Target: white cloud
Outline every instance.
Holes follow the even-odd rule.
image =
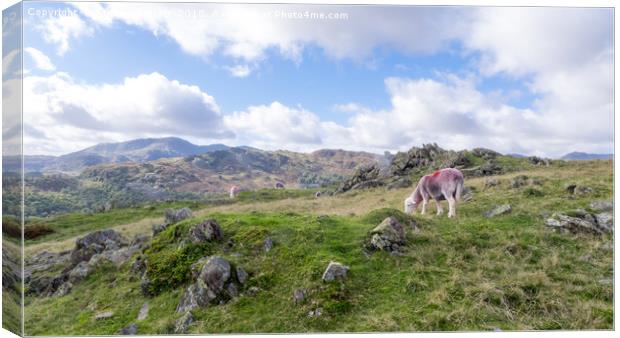
[[[69,50],[70,46],[69,44],[71,39],[76,39],[93,33],[93,28],[88,25],[79,15],[58,15],[54,16],[48,16],[40,18],[35,27],[42,32],[43,37],[46,42],[57,45],[57,54],[61,56],[65,54]]]
[[[251,70],[249,66],[247,65],[236,65],[232,67],[226,67],[226,68],[230,73],[232,76],[242,78],[250,75],[251,74]]]
[[[289,59],[299,62],[304,47],[318,44],[330,57],[361,59],[368,56],[375,47],[390,46],[407,53],[430,53],[438,50],[457,37],[467,16],[465,11],[454,9],[437,10],[433,8],[419,7],[414,11],[404,11],[397,7],[375,7],[371,9],[360,6],[273,5],[196,4],[94,3],[75,3],[80,13],[96,24],[109,26],[119,22],[143,28],[158,36],[164,35],[172,39],[186,52],[194,55],[208,56],[218,50],[235,59],[247,61],[262,61],[268,48],[273,48]],[[346,13],[347,20],[292,19],[282,18],[282,14],[291,12],[324,14],[335,13]]]
[[[321,122],[317,115],[300,107],[292,108],[275,101],[269,105],[251,106],[245,111],[232,113],[224,116],[224,125],[235,132],[238,137],[235,142],[240,144],[260,146],[269,149],[277,148],[286,149],[298,148],[299,145],[316,145],[321,144],[320,127]]]
[[[36,68],[47,71],[54,71],[55,67],[49,58],[49,57],[39,50],[32,47],[28,47],[23,50],[32,58]]]
[[[195,137],[209,140],[233,137],[232,133],[223,127],[220,110],[213,98],[196,86],[188,85],[169,79],[158,73],[154,73],[125,78],[123,82],[115,84],[92,85],[80,83],[63,72],[46,77],[27,76],[24,80],[24,94],[28,99],[24,101],[24,120],[28,127],[42,132],[25,136],[25,153],[62,153],[111,139],[115,141],[146,136],[167,136],[171,135]]]

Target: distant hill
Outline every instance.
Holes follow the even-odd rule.
[[[606,160],[613,159],[613,154],[595,154],[580,152],[571,152],[561,157],[561,159],[566,160]]]
[[[92,166],[111,163],[142,162],[151,161],[163,158],[181,157],[200,154],[213,151],[229,149],[229,147],[221,144],[205,145],[196,145],[177,137],[168,137],[164,138],[149,138],[132,140],[124,142],[99,144],[79,151],[56,157],[52,156],[25,156],[25,171],[53,171],[76,172]]]

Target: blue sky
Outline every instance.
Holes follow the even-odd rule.
[[[29,3],[25,4],[25,116],[35,123],[26,126],[26,153],[61,154],[100,142],[120,141],[139,137],[180,136],[197,143],[221,143],[303,151],[332,147],[376,152],[404,150],[421,143],[436,142],[450,150],[486,146],[503,152],[556,156],[570,151],[613,152],[613,50],[611,9],[361,7],[345,6],[237,6],[161,4],[109,4]],[[238,17],[238,13],[273,13],[282,12],[346,13],[347,19],[327,20]],[[180,9],[223,10],[230,15],[224,18],[188,18],[169,14]],[[38,13],[34,10],[75,10],[69,18],[54,12]]]

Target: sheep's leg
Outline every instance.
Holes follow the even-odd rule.
[[[423,198],[422,208],[421,213],[422,215],[426,214],[426,209],[428,201],[428,198]]]
[[[449,206],[449,210],[448,217],[451,218],[456,216],[456,210],[455,212],[456,202],[454,198],[455,197],[451,197],[447,198]]]
[[[437,212],[437,216],[439,216],[443,214],[443,208],[442,208],[440,200],[436,199],[433,201],[435,201]]]

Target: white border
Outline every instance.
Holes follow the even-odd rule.
[[[441,0],[437,1],[429,0],[389,0],[384,2],[379,0],[275,0],[268,1],[252,0],[235,1],[227,0],[205,1],[206,2],[231,3],[282,3],[305,4],[356,4],[399,5],[409,5],[484,6],[533,6],[537,7],[550,6],[583,7],[607,7],[614,8],[614,47],[617,43],[618,27],[615,23],[615,14],[616,2],[611,0],[520,0]],[[428,337],[432,336],[472,338],[477,337],[544,337],[581,338],[585,335],[593,337],[615,337],[616,333],[612,331],[532,331],[530,332],[475,332],[457,333],[443,332],[421,333],[378,333],[362,334],[358,333],[336,334],[329,334],[329,337],[338,338],[364,338],[379,335],[384,338],[407,337]],[[619,201],[620,192],[616,179],[619,170],[614,159],[614,200]],[[614,324],[618,325],[618,310],[615,306],[618,302],[618,289],[614,287]],[[3,10],[19,2],[15,0],[2,0],[1,6]],[[163,0],[137,1],[138,2],[199,2],[201,1]],[[17,337],[4,329],[0,329],[0,337]],[[218,335],[233,338],[246,338],[250,335]],[[620,123],[620,119],[614,119],[614,137]],[[281,335],[260,335],[265,337],[288,336],[300,336],[300,335],[285,334]],[[303,334],[304,337],[316,337],[322,336],[326,334]],[[614,85],[614,103],[618,101],[618,92]],[[618,154],[619,145],[614,142],[614,154]],[[614,271],[618,271],[618,261],[614,259]],[[614,52],[614,65],[618,63],[618,56]],[[617,78],[618,70],[614,67],[614,78]],[[96,0],[80,0],[82,1],[99,2]],[[617,243],[615,243],[614,258],[617,248]],[[163,337],[161,336],[140,336],[144,337]],[[165,336],[169,337],[188,337],[186,336]]]

